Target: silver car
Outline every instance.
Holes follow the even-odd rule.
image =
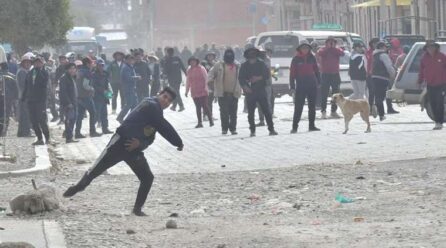
[[[421,60],[424,53],[423,47],[424,49],[425,42],[416,42],[408,54],[402,66],[398,70],[397,76],[394,82],[392,89],[387,92],[387,97],[392,99],[398,102],[405,102],[409,104],[421,104],[422,108],[425,108],[429,117],[433,120],[433,115],[424,89],[423,89],[417,84],[420,67]],[[441,52],[446,53],[446,42],[437,42],[440,44],[440,48]]]

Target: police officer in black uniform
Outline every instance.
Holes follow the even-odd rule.
[[[107,146],[93,166],[85,174],[77,184],[68,188],[63,197],[72,197],[77,193],[84,190],[94,179],[113,166],[122,161],[124,161],[129,165],[140,181],[140,185],[133,211],[136,216],[146,216],[142,209],[152,185],[154,178],[143,152],[146,148],[152,144],[155,139],[156,132],[158,132],[181,152],[183,148],[183,144],[182,140],[170,123],[163,117],[163,109],[166,109],[176,97],[175,91],[170,88],[164,88],[156,98],[145,98],[128,116],[123,122],[111,139]]]

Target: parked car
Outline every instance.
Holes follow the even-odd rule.
[[[421,104],[423,108],[425,108],[429,117],[433,120],[433,115],[430,106],[428,103],[427,95],[423,93],[423,89],[417,84],[420,67],[421,60],[424,53],[423,48],[426,42],[416,42],[413,46],[402,65],[399,69],[395,80],[392,89],[387,92],[387,96],[392,99],[398,102],[405,102],[409,104]],[[441,52],[446,53],[446,42],[439,42]]]
[[[338,41],[338,45],[342,47],[347,51],[350,51],[354,42],[363,42],[362,38],[357,34],[335,31],[277,31],[273,32],[265,32],[258,35],[254,46],[270,47],[273,51],[273,54],[271,60],[271,64],[280,68],[278,75],[278,80],[273,81],[273,89],[276,98],[289,94],[289,69],[292,58],[296,55],[296,50],[301,40],[308,40],[310,43],[314,41],[321,45],[325,44],[325,40],[330,36],[335,37]],[[341,91],[345,94],[352,92],[351,88],[350,79],[348,75],[349,53],[347,52],[345,57],[341,59],[341,79],[343,83],[341,85]]]

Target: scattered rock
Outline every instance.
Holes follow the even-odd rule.
[[[129,235],[132,235],[136,233],[133,229],[129,229],[125,232]]]
[[[297,188],[297,185],[289,185],[288,188]]]
[[[354,222],[364,222],[365,219],[362,217],[354,217],[353,221],[354,219]]]
[[[363,165],[363,162],[361,160],[357,160],[355,163],[355,165]]]
[[[169,217],[171,217],[178,218],[179,216],[179,214],[177,213],[172,213],[172,215],[171,213]]]
[[[296,210],[300,210],[303,205],[299,203],[295,203],[293,206],[293,208],[298,209]]]
[[[363,176],[359,176],[355,178],[358,180],[363,180],[366,178]]]
[[[191,214],[204,214],[206,210],[206,207],[201,207],[199,208],[194,210],[189,213]]]
[[[222,168],[225,168],[227,166],[225,165],[221,165]]]
[[[0,230],[5,230],[5,228],[1,227],[0,226]]]
[[[3,242],[5,243],[0,243],[0,248],[35,248],[34,246],[28,243],[24,242]]]
[[[226,248],[227,247],[226,244],[221,244],[217,245],[217,248]]]
[[[269,225],[269,224],[265,222],[265,223],[262,224],[264,225]]]
[[[84,164],[88,163],[88,161],[83,159],[77,159],[76,162],[76,164]]]
[[[168,220],[166,223],[166,228],[169,229],[176,229],[178,228],[177,223],[175,220]]]
[[[357,144],[361,145],[364,144],[368,144],[365,142],[359,142]]]

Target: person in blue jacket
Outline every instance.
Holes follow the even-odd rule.
[[[173,127],[163,116],[163,110],[169,107],[172,102],[176,97],[176,93],[170,88],[164,88],[156,98],[145,98],[129,115],[123,122],[111,139],[109,143],[96,162],[85,174],[77,184],[68,188],[63,196],[68,198],[85,189],[94,179],[113,166],[122,161],[124,161],[129,165],[140,181],[140,185],[133,211],[136,216],[146,216],[142,209],[152,185],[154,178],[143,152],[148,147],[154,142],[157,131],[179,151],[183,151],[183,143],[181,138]]]
[[[122,92],[124,96],[125,103],[122,109],[117,118],[118,123],[122,123],[128,112],[134,109],[138,103],[137,101],[136,88],[136,80],[140,80],[142,76],[137,76],[134,68],[135,60],[134,56],[129,54],[125,58],[125,63],[121,70],[121,74]]]

